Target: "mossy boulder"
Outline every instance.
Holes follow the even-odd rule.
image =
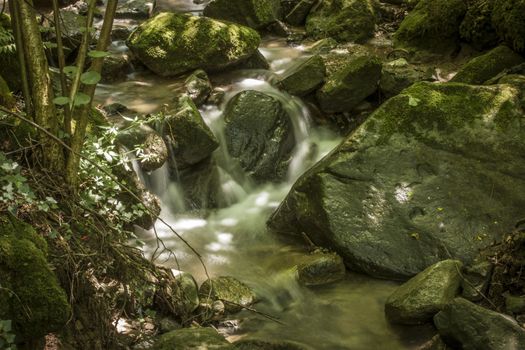
[[[504,45],[501,45],[480,56],[476,57],[460,68],[456,75],[450,81],[470,84],[481,84],[494,77],[506,69],[508,69],[525,62],[525,58]]]
[[[480,261],[476,261],[469,266],[466,266],[463,272],[462,289],[461,296],[470,301],[476,302],[482,300],[489,286],[493,270],[493,264],[485,260]]]
[[[70,315],[70,309],[65,292],[60,286],[56,277],[50,268],[47,259],[47,243],[34,230],[30,225],[24,223],[13,217],[0,216],[0,275],[2,279],[2,289],[0,289],[0,320],[12,320],[14,329],[17,336],[17,341],[26,341],[41,338],[51,332],[59,331],[66,323]]]
[[[460,36],[459,31],[460,25],[467,10],[466,4],[464,0],[421,0],[414,9],[405,18],[400,25],[399,29],[395,33],[394,38],[395,46],[411,50],[421,49],[433,52],[442,53],[449,53],[457,48]]]
[[[269,181],[276,181],[282,179],[286,176],[287,168],[295,143],[295,139],[291,117],[285,108],[284,103],[276,97],[265,93],[252,90],[246,90],[234,96],[228,103],[224,112],[226,145],[230,155],[239,162],[240,166],[246,171],[249,177],[258,182]]]
[[[381,92],[385,97],[389,98],[398,94],[403,90],[414,83],[421,81],[429,81],[433,80],[431,71],[409,64],[406,59],[400,57],[399,59],[385,63],[382,68],[381,77],[379,84],[379,88]]]
[[[250,28],[241,26],[231,23],[224,23],[209,18],[175,13],[161,13],[142,23],[130,36],[127,41],[128,46],[141,62],[154,72],[162,76],[174,76],[200,68],[205,70],[216,71],[221,70],[247,59],[255,53],[260,41],[260,37],[256,31]]]
[[[152,9],[154,1],[146,0],[127,0],[129,1],[122,2],[118,4],[115,14],[115,18],[124,19],[136,19],[143,20],[148,18]]]
[[[291,341],[286,341],[254,339],[243,339],[234,343],[234,345],[236,350],[313,350],[311,347],[297,342]]]
[[[256,300],[255,294],[250,287],[238,280],[230,276],[222,276],[209,279],[204,282],[199,289],[199,295],[201,299],[205,301],[211,298],[211,302],[219,300],[223,302],[227,313],[233,313],[241,311],[243,307],[247,307],[253,304]]]
[[[331,252],[319,250],[308,255],[304,256],[301,263],[297,267],[297,276],[300,283],[307,286],[313,286],[329,284],[340,280],[344,278],[346,271],[343,260],[338,254]]]
[[[474,86],[455,83],[438,84],[419,82],[387,101],[325,158],[298,179],[281,205],[268,221],[270,226],[276,233],[302,235],[303,231],[318,245],[330,248],[342,256],[347,267],[376,277],[405,279],[413,276],[432,264],[451,257],[467,264],[473,261],[479,251],[513,230],[515,223],[523,216],[521,208],[525,207],[525,184],[522,180],[525,173],[525,164],[522,160],[525,153],[525,131],[521,127],[523,112],[518,89],[510,85]]]
[[[212,90],[212,86],[210,81],[206,72],[200,69],[195,71],[190,75],[186,79],[184,83],[187,95],[192,99],[196,106],[202,105],[206,100],[210,94]]]
[[[194,349],[219,350],[231,350],[235,348],[230,343],[213,328],[209,327],[203,328],[185,328],[166,333],[160,336],[153,346],[151,350],[171,350],[175,349],[186,350]]]
[[[409,324],[419,324],[431,321],[432,317],[457,296],[460,288],[462,264],[460,261],[450,260],[444,260],[429,267],[396,289],[389,297],[386,302],[385,311],[388,320],[394,323]]]
[[[280,0],[212,0],[206,7],[203,12],[205,16],[221,20],[229,21],[254,28],[259,29],[263,28],[276,21],[280,18],[281,10]]]
[[[498,36],[517,52],[524,53],[525,51],[525,0],[494,0],[494,6],[492,16],[492,24],[496,30]]]
[[[454,348],[469,350],[479,349],[496,350],[521,349],[525,341],[525,330],[518,325],[514,320],[507,316],[484,308],[468,301],[462,298],[456,298],[441,311],[434,316],[434,323],[437,328],[440,335],[446,343]]]
[[[494,0],[475,0],[471,1],[468,1],[468,9],[464,18],[460,26],[460,33],[461,39],[472,44],[477,50],[484,50],[495,46],[498,42],[499,38],[492,24],[492,15]]]
[[[327,75],[324,85],[317,91],[316,96],[322,110],[329,113],[350,111],[366,98],[376,91],[381,77],[382,64],[377,56],[364,52],[360,52],[351,55],[345,54],[341,55],[339,54],[329,55],[324,59],[327,66]],[[334,56],[341,56],[341,58],[335,58],[337,63],[330,63],[326,60],[334,60]]]
[[[323,60],[320,55],[315,55],[305,59],[299,60],[284,73],[280,81],[280,85],[284,90],[293,95],[302,96],[306,95],[312,92],[321,85],[324,81],[326,70]]]
[[[306,22],[306,34],[312,37],[318,39],[330,37],[335,39],[339,42],[351,42],[362,43],[373,36],[376,22],[376,5],[374,0],[322,0],[319,6],[315,7],[308,16]]]

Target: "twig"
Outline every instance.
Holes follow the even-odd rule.
[[[230,301],[223,299],[217,299],[219,300],[224,303],[225,303],[246,309],[246,310],[256,314],[258,314],[270,320],[280,324],[282,325],[286,325],[286,324],[275,317],[257,310],[250,307],[246,306]]]

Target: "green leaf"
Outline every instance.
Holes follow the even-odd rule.
[[[65,105],[69,103],[70,101],[70,99],[68,97],[64,96],[60,96],[53,99],[53,102],[58,105]]]
[[[81,92],[79,92],[75,97],[74,101],[74,105],[76,106],[85,105],[89,103],[91,99],[90,98],[89,96]]]
[[[71,76],[75,75],[78,69],[76,66],[65,66],[63,69],[63,71],[66,75]]]
[[[94,58],[101,58],[106,57],[112,54],[106,51],[101,51],[93,50],[88,52],[88,56]]]
[[[98,83],[101,79],[101,75],[97,72],[93,71],[87,71],[81,75],[81,81],[83,84],[90,85],[94,85]]]
[[[418,105],[421,100],[417,98],[410,96],[409,97],[409,103],[407,103],[411,106],[415,106],[414,107]]]

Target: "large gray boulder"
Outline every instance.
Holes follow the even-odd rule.
[[[505,232],[511,232],[518,220],[522,218],[525,205],[525,131],[522,127],[523,113],[518,90],[511,85],[473,86],[455,83],[437,84],[421,82],[413,85],[397,96],[387,101],[331,153],[306,173],[297,181],[284,201],[269,220],[270,227],[279,232],[300,235],[304,232],[317,244],[331,248],[342,256],[348,268],[360,271],[376,277],[405,279],[414,275],[435,262],[452,257],[468,263],[474,259],[479,249],[489,246]]]
[[[263,28],[276,21],[280,18],[281,8],[280,0],[213,0],[208,4],[204,10],[204,15],[212,18],[229,21],[258,29]]]
[[[295,139],[293,131],[293,126],[290,116],[279,99],[265,93],[251,90],[246,90],[233,97],[229,102],[224,113],[225,117],[225,132],[226,144],[228,151],[232,157],[238,160],[240,165],[253,180],[258,181],[278,180],[286,176],[288,162],[295,144]]]
[[[518,325],[515,321],[508,316],[486,309],[461,298],[456,298],[434,317],[434,321],[439,333],[446,343],[454,347],[466,350],[520,350],[524,348],[525,344],[525,330]]]
[[[142,23],[130,36],[127,41],[128,46],[141,62],[154,72],[162,76],[174,76],[200,68],[209,71],[217,71],[239,63],[253,55],[256,51],[260,41],[260,37],[256,31],[250,28],[241,26],[231,23],[224,23],[209,18],[175,13],[161,13]]]

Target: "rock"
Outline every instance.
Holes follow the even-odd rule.
[[[124,25],[119,23],[114,23],[111,33],[111,40],[114,41],[126,41],[127,39],[135,28],[135,26],[131,26],[128,24]]]
[[[288,37],[292,35],[293,35],[293,33],[283,21],[277,20],[277,21],[269,25],[266,29],[270,34],[273,34],[277,36],[284,37]]]
[[[161,13],[142,23],[128,38],[127,45],[140,61],[157,74],[164,76],[174,76],[200,68],[209,71],[218,71],[240,62],[252,56],[257,50],[260,40],[259,34],[252,29],[229,23],[224,23],[203,17],[174,13]]]
[[[207,328],[185,328],[166,333],[160,336],[152,348],[152,350],[169,350],[178,349],[182,350],[199,349],[222,350],[233,349],[233,346],[220,335],[215,329],[206,327]]]
[[[9,108],[13,108],[16,102],[11,92],[9,87],[0,74],[0,105]]]
[[[104,58],[104,61],[101,74],[103,83],[109,83],[118,81],[122,81],[126,79],[127,75],[133,71],[133,67],[131,63],[130,57],[126,54],[112,54]]]
[[[504,40],[506,43],[516,51],[520,53],[525,53],[525,18],[522,13],[525,13],[525,0],[494,0],[494,5],[492,16],[492,24],[496,31],[500,39]]]
[[[444,342],[439,335],[436,335],[430,340],[424,344],[420,347],[417,348],[417,350],[451,350]]]
[[[169,317],[163,317],[158,321],[158,325],[159,333],[161,334],[169,332],[176,330],[183,328],[182,327],[178,322]]]
[[[235,95],[228,103],[224,112],[225,124],[225,136],[227,149],[231,156],[236,159],[249,176],[257,182],[268,181],[277,181],[286,175],[288,163],[295,144],[292,121],[281,101],[274,97],[258,91],[248,90]]]
[[[385,97],[389,98],[398,94],[403,90],[418,81],[428,81],[432,80],[432,76],[428,71],[424,71],[419,67],[411,65],[403,58],[398,59],[384,64],[382,69],[380,82],[379,83],[379,88]]]
[[[281,0],[281,10],[284,15],[288,14],[301,0]]]
[[[129,1],[120,2],[116,9],[115,18],[122,19],[132,19],[143,20],[149,17],[153,7],[153,2],[145,0],[127,0]]]
[[[337,46],[338,42],[331,38],[325,38],[317,41],[306,47],[306,51],[307,51],[313,54],[326,54]]]
[[[449,53],[457,48],[459,41],[459,28],[462,20],[467,10],[466,3],[462,0],[444,0],[440,1],[428,0],[421,0],[414,9],[405,18],[400,25],[394,36],[395,46],[407,49],[421,49],[441,53]]]
[[[265,70],[269,69],[270,66],[268,62],[262,53],[258,50],[254,53],[254,54],[247,59],[231,67],[233,69],[261,69]]]
[[[120,130],[116,138],[117,143],[127,148],[128,150],[133,151],[140,149],[139,163],[143,171],[150,172],[159,168],[168,160],[168,152],[167,147],[161,136],[153,129],[146,125],[133,125]]]
[[[481,301],[488,288],[491,278],[493,269],[493,265],[488,261],[482,261],[480,262],[476,262],[470,266],[466,267],[463,274],[464,279],[462,281],[462,297],[470,301],[476,302],[477,301]]]
[[[234,278],[229,276],[220,276],[205,281],[201,286],[199,290],[199,294],[200,298],[206,300],[209,296],[212,301],[219,300],[223,302],[227,313],[235,313],[241,311],[245,307],[252,305],[255,301],[256,297],[252,289],[245,284]]]
[[[351,42],[362,43],[373,36],[376,22],[375,4],[374,0],[322,0],[319,6],[311,10],[306,21],[306,31],[308,35],[317,39],[330,37],[340,42]]]
[[[225,203],[224,194],[222,190],[221,174],[215,160],[211,159],[202,161],[188,168],[182,169],[170,169],[172,175],[172,180],[179,181],[184,197],[186,208],[190,210],[194,209],[215,208],[223,207]]]
[[[498,36],[492,24],[492,13],[494,1],[480,0],[468,1],[468,7],[467,12],[460,26],[460,38],[472,44],[477,50],[484,50],[496,46],[498,42]]]
[[[188,96],[183,95],[178,98],[173,107],[165,113],[162,122],[162,135],[172,154],[172,159],[177,163],[169,166],[177,169],[182,169],[198,163],[211,156],[214,150],[218,148],[219,142],[205,122],[194,103]]]
[[[496,350],[521,349],[523,344],[525,344],[525,330],[518,325],[514,320],[507,316],[484,308],[461,298],[456,298],[434,317],[434,323],[443,339],[448,345],[466,350]]]
[[[427,322],[447,304],[455,298],[459,291],[461,280],[461,276],[462,262],[455,260],[444,260],[429,267],[399,287],[389,297],[386,302],[385,311],[388,320],[394,323],[407,324],[419,324]]]
[[[419,82],[384,103],[356,130],[351,133],[336,149],[297,180],[290,192],[269,221],[270,228],[279,233],[300,235],[305,232],[316,245],[330,248],[342,256],[347,267],[377,277],[402,279],[411,277],[435,262],[451,257],[467,264],[472,262],[480,250],[514,229],[514,225],[523,215],[519,208],[525,208],[525,183],[521,180],[525,171],[522,156],[525,152],[525,132],[520,126],[522,115],[518,91],[510,85],[472,86],[455,83],[438,84]]]
[[[274,22],[280,18],[280,0],[212,0],[206,7],[203,12],[205,16],[221,20],[229,21],[251,27],[257,29],[263,28]]]
[[[344,278],[346,271],[342,258],[335,253],[318,251],[304,257],[304,261],[297,266],[297,273],[299,282],[307,286],[313,286],[329,284],[340,280]]]
[[[180,271],[174,271],[174,274],[177,286],[180,291],[180,298],[179,303],[181,303],[186,314],[189,314],[195,310],[196,310],[200,302],[198,292],[198,287],[196,282],[192,275],[188,273]]]
[[[185,83],[186,92],[191,99],[192,99],[196,106],[202,105],[206,100],[210,94],[212,90],[212,86],[208,76],[205,71],[201,70],[195,70],[191,75],[186,78]]]
[[[344,58],[344,61],[334,70],[328,68],[328,73],[323,86],[316,93],[317,99],[322,110],[329,113],[349,111],[356,107],[367,97],[374,93],[377,89],[381,76],[381,72],[382,68],[380,60],[375,56],[367,53],[358,53]]]
[[[173,316],[180,320],[184,323],[188,320],[192,318],[192,312],[196,310],[200,302],[198,294],[198,288],[196,282],[191,274],[176,270],[166,270],[165,274],[161,275],[156,283],[157,287],[154,293],[153,302],[154,307],[165,315]]]
[[[524,62],[525,60],[522,56],[513,51],[506,46],[502,45],[495,48],[486,53],[471,60],[468,63],[461,67],[457,74],[450,81],[470,84],[481,84],[495,76],[506,69],[511,68]]]
[[[281,87],[290,94],[298,96],[304,96],[312,92],[321,85],[324,81],[326,70],[323,59],[318,54],[305,59],[299,60],[288,70],[284,73],[282,78],[280,81]]]
[[[300,0],[294,8],[287,14],[285,18],[286,22],[292,25],[299,26],[305,24],[306,19],[311,10],[318,1],[319,0]]]
[[[235,349],[240,350],[314,350],[310,347],[296,342],[290,341],[272,341],[256,339],[244,339],[234,343]]]
[[[510,313],[511,314],[520,314],[525,313],[525,296],[506,295],[505,300],[505,306],[506,312]]]

